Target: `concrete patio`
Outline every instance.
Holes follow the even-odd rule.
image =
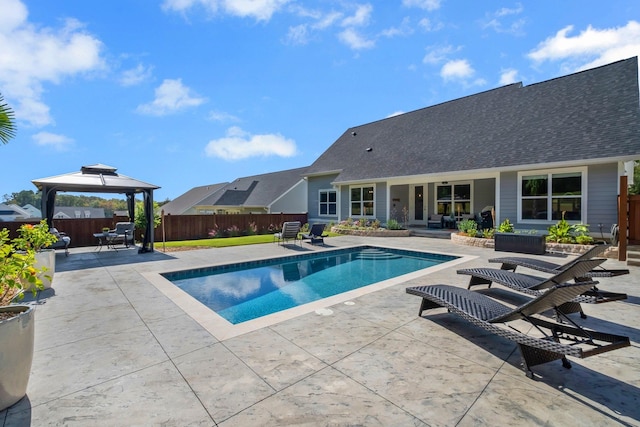
[[[600,288],[629,294],[628,300],[598,305],[583,305],[588,318],[575,320],[590,328],[630,336],[632,346],[586,359],[571,359],[573,369],[564,369],[558,361],[535,367],[536,380],[528,379],[520,368],[520,357],[515,343],[490,335],[440,308],[417,317],[420,299],[405,293],[406,286],[444,282],[465,287],[469,277],[455,274],[458,268],[488,265],[487,259],[504,254],[485,249],[453,245],[449,240],[418,237],[394,238],[364,238],[344,236],[326,239],[327,246],[280,247],[274,244],[164,253],[159,243],[154,253],[140,254],[134,249],[96,251],[92,248],[72,249],[69,258],[58,252],[53,288],[37,298],[35,352],[27,397],[0,414],[0,426],[272,426],[289,425],[436,426],[507,425],[530,426],[583,426],[640,425],[640,309],[640,269],[630,266],[631,275],[601,280]],[[348,246],[368,244],[464,255],[462,262],[388,283],[374,292],[361,291],[345,300],[340,297],[286,314],[257,321],[244,328],[227,327],[196,303],[167,286],[157,273]],[[626,268],[626,264],[607,259],[606,268]]]

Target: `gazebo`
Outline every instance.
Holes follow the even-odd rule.
[[[33,180],[32,182],[42,193],[41,205],[42,217],[46,219],[48,224],[52,226],[56,193],[61,192],[73,192],[114,193],[126,194],[129,218],[134,221],[135,209],[135,194],[142,193],[144,209],[146,220],[146,228],[142,245],[139,252],[148,252],[153,251],[154,243],[154,229],[153,190],[160,188],[154,185],[116,173],[116,168],[102,164],[95,164],[88,166],[82,166],[80,171],[51,177]]]

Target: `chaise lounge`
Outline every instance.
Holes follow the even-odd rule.
[[[329,236],[324,234],[325,224],[312,224],[310,231],[306,234],[302,234],[302,240],[310,240],[310,242],[313,246],[316,243],[320,243],[324,244],[324,237]]]
[[[584,283],[592,283],[592,287],[577,297],[558,306],[557,310],[565,314],[579,312],[582,318],[586,317],[580,305],[582,303],[602,303],[625,299],[627,298],[627,294],[609,292],[598,290],[594,285],[598,282],[591,282],[584,276],[587,272],[591,271],[605,261],[605,259],[589,259],[585,260],[578,260],[569,267],[548,278],[544,278],[518,273],[513,271],[490,268],[481,268],[459,269],[457,273],[471,276],[467,290],[474,286],[487,284],[489,288],[494,282],[520,292],[535,296],[539,295],[555,285],[575,280]]]
[[[588,291],[592,287],[594,282],[580,282],[572,284],[557,284],[536,297],[517,307],[511,308],[483,294],[450,285],[435,285],[411,287],[406,288],[407,293],[421,297],[422,301],[419,310],[419,317],[426,310],[441,307],[492,333],[517,343],[521,354],[523,368],[528,378],[533,378],[531,367],[560,359],[565,368],[572,367],[566,356],[583,358],[629,346],[630,342],[628,337],[584,329],[567,318],[573,326],[549,321],[535,316],[550,309],[554,309]],[[533,330],[541,332],[542,336],[532,336],[512,328],[508,323],[517,320],[522,320],[533,326]]]
[[[579,256],[565,264],[559,264],[535,258],[523,257],[505,257],[488,259],[492,263],[501,263],[501,269],[515,271],[518,265],[524,267],[534,270],[552,274],[555,274],[565,270],[570,267],[576,262],[584,259],[588,259],[601,256],[611,245],[599,244],[593,246],[588,250]],[[586,277],[612,277],[626,274],[630,274],[628,269],[605,269],[600,266],[598,268],[590,271],[585,274]]]
[[[284,222],[282,227],[282,231],[274,234],[274,241],[276,241],[284,246],[287,240],[293,240],[295,244],[299,240],[298,237],[301,227],[301,223],[298,221],[291,222]]]

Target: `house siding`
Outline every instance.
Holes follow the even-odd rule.
[[[473,214],[480,213],[483,208],[487,206],[494,206],[495,194],[495,179],[490,178],[488,179],[480,179],[474,180],[473,187],[474,194],[473,195]]]
[[[332,216],[324,215],[320,216],[319,211],[319,191],[333,189],[332,183],[338,175],[333,173],[332,175],[328,175],[316,177],[309,177],[307,185],[308,192],[307,201],[307,209],[310,223],[337,221],[339,217],[336,215],[330,215]],[[339,194],[338,199],[338,203],[342,202]],[[337,211],[340,212],[340,206]]]
[[[502,172],[500,175],[500,200],[498,204],[500,208],[496,218],[496,227],[507,218],[517,229],[519,225],[517,222],[517,206],[518,202],[517,195],[517,172]],[[533,228],[529,224],[523,225],[519,228]]]
[[[292,189],[271,205],[270,209],[270,213],[277,213],[281,212],[288,213],[303,213],[308,212],[307,193],[308,195],[307,186],[307,182],[301,179]]]
[[[612,225],[618,222],[617,215],[618,191],[618,166],[615,162],[608,164],[595,165],[588,168],[587,201],[587,216],[585,222],[589,224],[589,228],[591,233],[600,235],[600,223],[604,233],[608,233]]]

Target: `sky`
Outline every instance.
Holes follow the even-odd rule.
[[[0,149],[0,202],[5,194],[36,189],[31,180],[79,171],[82,166],[100,163],[115,167],[122,174],[162,187],[153,194],[156,201],[172,200],[194,187],[232,181],[236,178],[308,166],[349,128],[517,82],[528,85],[620,60],[640,55],[640,0],[596,0],[475,1],[451,0],[307,1],[285,0],[160,0],[156,1],[0,0],[0,94],[16,114],[17,136]]]

